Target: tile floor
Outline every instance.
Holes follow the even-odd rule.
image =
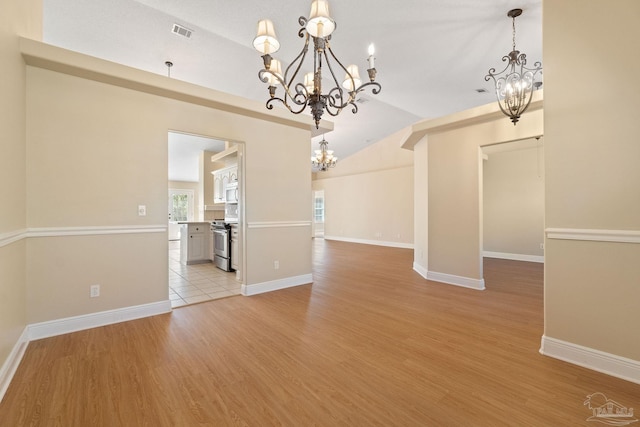
[[[225,272],[215,267],[213,263],[186,265],[180,264],[180,241],[169,241],[169,297],[171,301],[172,309],[187,305],[240,294],[241,283],[236,280],[235,272]]]

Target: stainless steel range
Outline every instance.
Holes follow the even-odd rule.
[[[211,224],[211,228],[213,236],[213,243],[214,259],[213,261],[217,267],[225,271],[233,271],[231,264],[231,236],[230,225],[222,221],[213,221]]]

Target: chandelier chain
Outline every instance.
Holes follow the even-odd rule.
[[[515,51],[516,49],[516,30],[515,21],[515,17],[516,16],[512,17],[512,50]]]

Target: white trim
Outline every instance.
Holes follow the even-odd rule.
[[[546,228],[545,231],[547,238],[551,239],[574,240],[610,242],[633,243],[640,243],[640,230],[618,230],[596,229],[584,229],[562,228]]]
[[[413,270],[417,272],[419,274],[425,279],[427,279],[428,272],[427,268],[424,267],[420,265],[414,261],[413,266]]]
[[[531,262],[544,263],[544,256],[539,256],[522,254],[504,253],[499,252],[483,251],[483,257],[505,259],[510,260]]]
[[[329,236],[325,235],[324,238],[326,240],[332,240],[353,243],[373,245],[389,247],[409,249],[413,249],[415,246],[411,243],[398,242],[388,241],[370,240],[364,239],[352,238],[333,236]]]
[[[93,226],[71,227],[46,227],[22,229],[0,234],[0,247],[2,247],[26,238],[43,237],[82,236],[98,235],[156,233],[167,232],[167,225],[148,225],[144,226],[136,225],[125,225],[123,226]]]
[[[167,231],[167,225],[150,225],[146,226],[132,225],[127,225],[123,226],[93,226],[71,227],[55,227],[33,228],[28,228],[27,237],[49,237],[72,236],[85,236],[94,235],[117,234],[161,233]]]
[[[449,284],[473,289],[478,290],[484,290],[485,286],[484,279],[476,279],[460,276],[443,273],[428,271],[427,274],[427,280],[435,281]]]
[[[0,248],[10,244],[26,238],[27,236],[27,229],[22,229],[0,234]]]
[[[304,227],[311,226],[312,222],[310,221],[266,221],[262,222],[249,222],[246,227],[250,229],[265,228],[272,228],[295,227]]]
[[[25,327],[22,333],[0,369],[0,402],[3,398],[23,357],[25,351],[28,345],[28,327]]]
[[[163,300],[163,301],[111,310],[66,318],[43,322],[29,325],[29,340],[35,340],[78,331],[107,325],[132,320],[171,312],[171,300]]]
[[[630,359],[568,342],[542,335],[540,353],[544,355],[606,374],[639,384],[640,384],[640,361]]]
[[[249,285],[243,284],[241,287],[241,293],[245,296],[250,296],[273,291],[312,283],[313,279],[312,274],[304,274],[306,275],[295,276]]]

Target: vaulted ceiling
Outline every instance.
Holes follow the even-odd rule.
[[[343,158],[421,119],[438,117],[494,101],[492,84],[483,80],[489,68],[504,68],[503,58],[512,48],[512,21],[506,15],[510,9],[520,8],[525,11],[516,21],[516,41],[518,49],[526,54],[530,63],[542,60],[542,0],[405,0],[398,2],[371,0],[366,2],[330,0],[331,13],[338,26],[331,39],[333,51],[344,64],[357,63],[363,77],[366,73],[367,45],[375,42],[377,78],[383,89],[377,96],[365,91],[357,115],[346,109],[337,117],[322,117],[335,122],[335,130],[325,136],[337,156]],[[248,98],[267,102],[268,96],[266,85],[257,79],[263,61],[252,46],[257,21],[269,17],[274,23],[282,49],[273,55],[287,65],[302,49],[303,40],[297,37],[299,16],[308,16],[312,0],[235,0],[44,0],[44,42],[166,76],[165,61],[172,60],[171,77]],[[193,30],[192,37],[186,38],[175,34],[171,31],[175,23]],[[310,141],[310,151],[316,147],[320,136]]]

